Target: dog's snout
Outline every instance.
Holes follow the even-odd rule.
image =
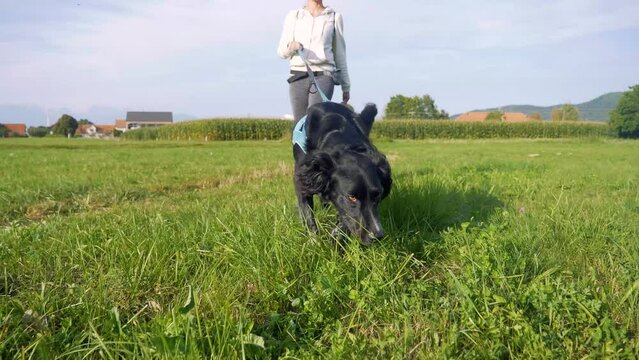
[[[370,236],[375,240],[380,239],[384,236],[384,233],[380,222],[378,216],[377,212],[375,208],[372,208],[370,214],[369,213],[370,218],[369,223],[370,224],[369,229]]]

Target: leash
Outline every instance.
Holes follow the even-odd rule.
[[[321,89],[317,82],[314,74],[307,59],[305,58],[304,53],[304,48],[300,47],[297,51],[298,56],[304,61],[307,71],[307,72],[312,83],[315,87],[319,93],[321,97],[323,102],[329,102],[330,100],[324,93]]]
[[[293,129],[292,140],[293,145],[298,145],[303,152],[303,153],[307,153],[307,148],[306,144],[307,140],[306,131],[306,123],[307,115],[304,115],[297,123]],[[301,46],[297,51],[298,56],[303,60],[306,66],[307,72],[311,81],[312,85],[310,86],[314,86],[321,97],[323,102],[330,102],[330,100],[321,89],[317,81],[308,61],[305,57],[303,50],[304,50]]]

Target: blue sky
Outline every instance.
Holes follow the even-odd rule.
[[[180,1],[0,0],[0,107],[33,107],[54,109],[51,118],[63,109],[76,117],[94,113],[93,122],[110,123],[119,111],[171,111],[199,118],[232,116],[279,117],[290,112],[286,79],[287,63],[276,56],[276,48],[286,11],[303,5],[304,1],[278,1],[186,0]],[[382,109],[392,95],[431,95],[440,107],[452,113],[508,104],[552,105],[563,102],[580,103],[610,91],[622,91],[639,82],[639,0],[480,1],[462,0],[445,1],[399,0],[394,1],[350,0],[325,2],[344,15],[348,59],[352,82],[352,104],[359,110],[366,102],[375,102]],[[44,121],[25,114],[26,118],[12,120],[32,124]]]

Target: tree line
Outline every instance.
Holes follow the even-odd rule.
[[[90,120],[84,119],[77,120],[72,116],[67,114],[63,114],[53,126],[47,127],[46,126],[30,127],[28,130],[29,135],[33,137],[43,137],[49,135],[56,135],[68,137],[73,136],[80,125],[89,124],[93,124]]]
[[[429,95],[408,97],[403,95],[396,95],[391,97],[386,106],[385,113],[385,119],[430,119],[445,120],[450,118],[448,112],[437,107],[433,98]],[[630,87],[628,91],[624,92],[616,106],[610,113],[610,127],[617,136],[624,138],[639,138],[639,84]],[[565,104],[552,110],[550,121],[578,121],[583,119],[576,106],[571,104]],[[492,111],[487,116],[486,121],[501,121],[504,113],[500,111]],[[531,120],[544,120],[539,112],[528,115]]]
[[[401,95],[394,95],[390,100],[386,106],[385,113],[385,118],[421,119],[449,119],[449,115],[446,111],[438,109],[432,97],[428,95],[409,97]]]

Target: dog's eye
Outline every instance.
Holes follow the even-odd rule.
[[[355,203],[359,200],[353,195],[348,195],[348,200],[353,203]]]

